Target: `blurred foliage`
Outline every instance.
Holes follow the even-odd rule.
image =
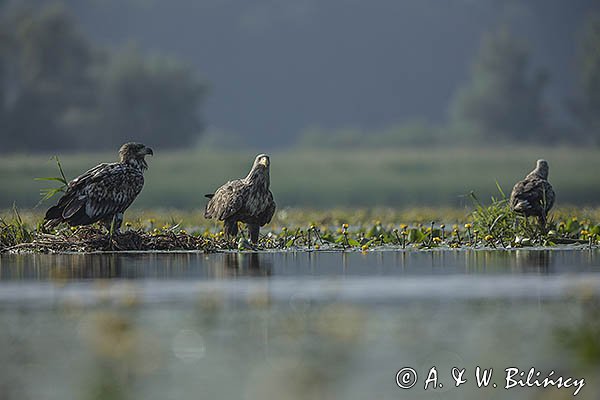
[[[202,130],[199,109],[207,91],[206,85],[198,80],[190,67],[169,59],[143,56],[132,46],[116,51],[107,51],[94,46],[79,30],[70,14],[62,6],[48,6],[40,9],[22,8],[3,13],[0,23],[0,119],[3,128],[0,134],[3,144],[0,151],[35,151],[53,149],[114,148],[126,141],[137,140],[161,147],[181,147],[196,140]]]
[[[575,115],[583,124],[583,129],[591,132],[597,145],[600,144],[600,14],[591,14],[585,25],[581,41],[579,65],[580,71],[580,97],[574,101],[571,108]]]
[[[524,43],[504,29],[484,35],[478,54],[473,62],[471,75],[468,83],[458,91],[450,106],[451,117],[455,132],[477,138],[520,141],[537,139],[548,134],[546,117],[544,113],[543,92],[548,82],[548,77],[545,71],[539,70],[530,73],[530,52]]]
[[[420,146],[429,146],[437,144],[448,144],[451,138],[444,134],[443,129],[439,127],[422,120],[416,119],[399,124],[393,125],[381,130],[370,130],[367,132],[357,128],[350,127],[339,129],[330,130],[314,127],[308,129],[300,135],[297,144],[302,147],[313,148],[338,148],[367,147],[380,148],[390,146],[396,147],[409,145]]]
[[[321,148],[382,147],[463,145],[488,143],[492,141],[496,143],[587,143],[592,133],[599,137],[600,125],[600,17],[593,17],[588,23],[582,48],[581,75],[583,96],[569,106],[585,124],[585,129],[577,129],[571,121],[560,119],[565,110],[554,108],[544,100],[544,92],[549,82],[549,74],[543,69],[532,69],[530,63],[531,53],[526,43],[519,37],[512,35],[506,27],[484,35],[478,52],[473,61],[468,82],[457,90],[449,106],[450,120],[446,125],[436,125],[424,120],[409,120],[378,130],[366,130],[350,126],[330,129],[311,127],[301,134],[297,143],[302,147]]]
[[[420,205],[453,207],[471,204],[467,195],[472,189],[484,200],[498,192],[494,182],[498,181],[506,193],[534,167],[536,158],[546,158],[550,164],[550,180],[557,194],[557,205],[597,205],[600,194],[597,172],[600,166],[596,147],[561,147],[499,146],[488,148],[474,146],[423,148],[402,146],[393,148],[288,149],[271,152],[271,188],[279,206],[333,207],[380,206],[406,207]],[[135,207],[201,208],[205,203],[204,193],[209,193],[229,180],[246,176],[255,156],[260,150],[220,150],[200,148],[180,151],[162,151],[148,160],[149,166],[144,189],[134,203]],[[34,207],[39,200],[39,190],[49,185],[32,180],[36,177],[56,176],[56,162],[48,155],[5,155],[0,158],[0,187],[8,189],[0,191],[0,208],[8,208],[15,202],[21,207]],[[116,149],[109,152],[72,154],[59,153],[66,175],[69,180],[101,162],[108,162],[117,159]]]

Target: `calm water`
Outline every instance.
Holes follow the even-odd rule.
[[[600,250],[519,250],[515,251],[457,251],[344,253],[148,254],[42,255],[0,255],[0,399],[422,399],[571,399],[576,388],[505,388],[507,367],[516,367],[526,375],[531,367],[540,381],[553,371],[553,375],[586,380],[576,398],[600,399]],[[396,372],[410,366],[418,373],[418,383],[411,389],[400,389],[396,383]],[[476,387],[475,367],[494,368],[488,389]],[[424,382],[434,365],[443,387],[424,389]],[[452,367],[465,368],[466,383],[456,389],[451,373]]]

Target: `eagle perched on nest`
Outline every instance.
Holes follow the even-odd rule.
[[[45,217],[45,227],[51,228],[63,222],[67,223],[71,226],[88,225],[99,221],[110,231],[112,225],[114,232],[118,232],[123,220],[123,213],[131,204],[142,190],[144,183],[144,172],[148,167],[144,157],[154,153],[151,149],[140,143],[126,143],[119,150],[119,162],[100,164],[69,182],[66,192],[59,200],[58,204],[47,210]]]
[[[230,237],[235,237],[238,232],[238,222],[246,223],[248,227],[251,241],[257,244],[260,227],[270,222],[275,212],[276,206],[270,188],[270,177],[269,173],[270,159],[266,154],[260,154],[256,158],[248,175],[244,178],[227,182],[213,194],[205,195],[210,199],[205,210],[205,218],[209,219],[214,218],[224,222],[224,232]]]
[[[537,162],[536,168],[525,177],[525,179],[515,184],[510,197],[510,205],[513,210],[524,215],[525,217],[534,216],[538,217],[540,223],[544,228],[547,218],[547,214],[553,206],[555,199],[555,193],[551,185],[548,180],[549,167],[547,161],[539,159]]]

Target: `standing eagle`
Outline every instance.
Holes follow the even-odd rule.
[[[553,206],[555,199],[555,194],[551,185],[547,180],[549,171],[549,167],[547,161],[539,159],[537,162],[536,168],[526,176],[524,180],[518,182],[513,188],[510,199],[510,205],[513,210],[524,215],[526,218],[530,216],[537,216],[540,223],[544,228],[547,220],[547,214]]]
[[[209,219],[214,218],[224,222],[224,232],[230,237],[235,237],[238,232],[238,222],[246,223],[248,227],[251,241],[257,244],[260,227],[270,222],[274,214],[276,207],[271,191],[269,190],[270,182],[269,168],[271,159],[265,154],[260,154],[256,158],[250,171],[246,178],[230,181],[218,188],[214,194],[205,195],[210,199],[205,210],[205,218]]]
[[[114,232],[118,232],[123,220],[123,213],[131,204],[142,190],[144,183],[144,172],[148,167],[144,157],[148,155],[153,155],[153,150],[140,143],[126,143],[119,150],[119,162],[113,163],[102,163],[84,173],[70,182],[64,195],[59,199],[58,204],[50,208],[46,213],[44,221],[47,228],[51,228],[65,221],[71,226],[88,225],[100,221],[110,232],[113,227]]]

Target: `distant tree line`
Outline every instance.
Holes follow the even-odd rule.
[[[579,37],[580,45],[578,57],[574,62],[578,71],[578,83],[572,98],[564,99],[564,107],[550,105],[545,101],[544,93],[550,81],[548,72],[543,69],[533,69],[530,63],[530,50],[525,42],[504,28],[489,33],[483,37],[479,50],[472,63],[470,76],[465,84],[459,88],[449,104],[449,118],[446,124],[437,126],[426,121],[409,121],[369,134],[351,127],[329,131],[313,127],[301,136],[298,143],[309,147],[320,146],[339,147],[401,145],[424,145],[458,143],[543,143],[600,144],[600,15],[591,15]]]
[[[589,131],[595,139],[596,144],[600,145],[600,14],[595,14],[588,19],[583,32],[578,63],[580,71],[580,83],[578,96],[570,101],[572,113],[577,117],[581,124],[581,128],[585,131]]]
[[[548,134],[548,123],[543,94],[548,82],[548,74],[542,69],[530,71],[529,52],[525,44],[512,35],[505,28],[499,31],[485,35],[478,53],[473,63],[469,81],[458,90],[450,105],[450,117],[453,131],[458,134],[464,134],[471,138],[502,139],[509,141],[530,141],[542,138]]]
[[[182,147],[196,140],[203,127],[199,110],[207,93],[207,85],[198,79],[191,67],[175,60],[157,56],[144,56],[133,46],[111,51],[95,46],[79,30],[72,17],[61,6],[52,6],[40,9],[19,9],[4,13],[0,19],[0,152],[17,151],[39,151],[61,149],[85,149],[92,150],[113,148],[128,140],[139,140],[153,146],[168,147]]]

